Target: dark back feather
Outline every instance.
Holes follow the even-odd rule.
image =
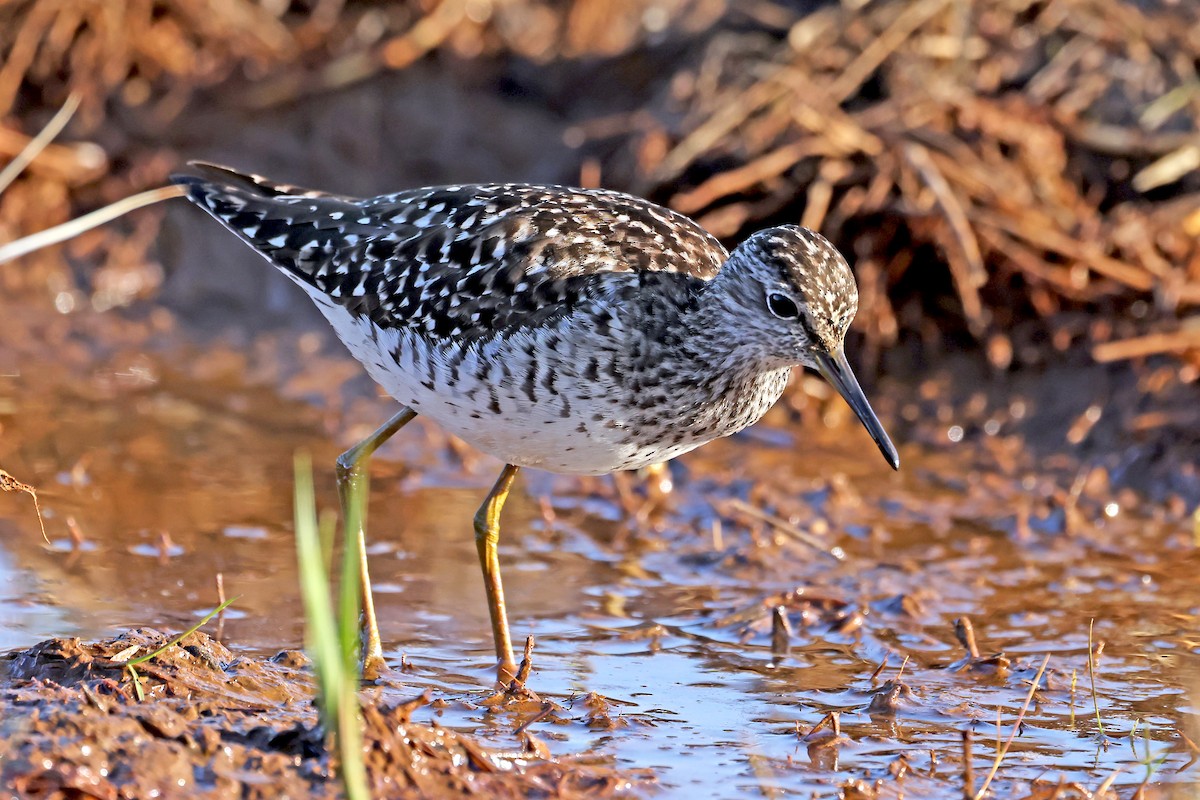
[[[409,327],[435,337],[472,338],[537,324],[570,311],[577,303],[604,290],[610,281],[672,283],[683,292],[715,277],[728,255],[719,242],[690,219],[644,200],[617,192],[519,184],[486,184],[421,188],[368,199],[342,197],[281,184],[213,165],[192,164],[198,174],[172,175],[172,181],[187,187],[189,197],[280,268],[381,327]]]

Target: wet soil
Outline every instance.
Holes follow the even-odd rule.
[[[268,660],[240,657],[203,633],[194,633],[133,669],[128,660],[167,645],[171,637],[150,629],[137,629],[97,644],[83,644],[77,639],[52,639],[7,655],[0,665],[0,679],[8,689],[1,700],[10,728],[0,740],[0,776],[16,796],[43,797],[277,797],[337,797],[337,785],[313,708],[308,659],[299,651],[283,651]],[[549,759],[544,745],[532,735],[523,736],[523,747],[509,754],[482,748],[471,737],[410,719],[414,710],[432,704],[427,692],[405,702],[367,697],[363,713],[368,779],[375,790],[390,796],[442,797],[477,794],[493,797],[546,797],[605,796],[630,789],[636,773],[617,771],[585,759]],[[517,691],[497,695],[492,705],[529,705],[530,698]],[[142,697],[135,696],[134,680],[141,684]]]
[[[1154,496],[1116,481],[1134,444],[1072,443],[1060,424],[1064,379],[1083,408],[1097,400],[1094,378],[1059,369],[1040,382],[987,375],[967,390],[963,370],[934,369],[915,381],[892,379],[868,389],[900,445],[905,469],[892,474],[841,403],[815,378],[798,375],[787,398],[757,427],[673,463],[673,491],[662,500],[642,477],[579,479],[529,472],[506,508],[502,549],[514,634],[538,637],[528,696],[495,698],[488,627],[469,520],[499,466],[420,423],[388,445],[374,463],[370,526],[373,574],[391,674],[363,693],[378,785],[424,787],[426,793],[706,796],[961,797],[969,763],[978,788],[1014,724],[1044,661],[1045,669],[990,791],[1000,797],[1190,797],[1195,788],[1200,593],[1192,463],[1161,455],[1176,483]],[[385,418],[391,408],[324,335],[274,329],[234,343],[210,339],[201,348],[170,312],[57,314],[29,303],[5,317],[12,346],[0,356],[0,466],[38,489],[51,542],[43,543],[28,496],[0,494],[0,642],[10,649],[0,679],[0,777],[19,796],[152,797],[170,782],[202,797],[334,794],[311,703],[311,680],[298,650],[304,635],[291,538],[291,459],[297,448],[310,451],[318,468]],[[148,698],[138,701],[117,655],[163,642],[156,629],[182,631],[218,603],[218,575],[225,594],[239,598],[220,620],[147,666]],[[318,470],[323,506],[335,507],[330,469]],[[965,618],[979,639],[974,655],[963,645]],[[973,732],[970,761],[964,759],[963,731]]]

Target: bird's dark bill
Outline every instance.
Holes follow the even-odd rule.
[[[821,375],[834,387],[850,406],[878,446],[888,463],[895,469],[899,469],[899,454],[870,405],[851,369],[842,351],[818,355],[817,360],[817,368]]]

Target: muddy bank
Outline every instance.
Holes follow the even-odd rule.
[[[28,649],[7,653],[0,662],[0,708],[5,723],[0,742],[0,782],[18,797],[146,798],[183,796],[220,798],[337,797],[340,793],[312,703],[312,678],[305,655],[287,650],[265,660],[236,654],[202,633],[195,633],[131,671],[127,661],[162,647],[170,638],[152,629],[137,629],[101,643],[85,644],[76,639],[48,640]],[[444,797],[482,794],[491,797],[618,797],[651,780],[648,774],[623,773],[585,759],[546,760],[546,745],[530,734],[515,735],[521,746],[507,753],[484,747],[472,738],[436,725],[413,723],[412,711],[432,703],[426,694],[406,701],[380,701],[381,688],[365,689],[364,722],[366,761],[370,785],[382,797]],[[517,690],[488,699],[490,709],[518,719],[540,713],[539,698]],[[132,681],[140,680],[145,698],[138,700]],[[592,703],[581,702],[584,713],[593,719]]]

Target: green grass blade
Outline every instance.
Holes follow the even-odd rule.
[[[341,758],[343,787],[348,798],[364,798],[368,796],[365,766],[363,760],[362,730],[357,691],[361,676],[361,640],[359,635],[361,604],[360,586],[361,578],[358,543],[365,523],[366,480],[352,482],[346,502],[340,582],[339,613],[340,642],[342,658],[343,694],[339,706],[339,733],[338,744]]]
[[[126,664],[126,668],[132,679],[136,695],[139,702],[144,701],[145,697],[141,684],[141,678],[135,667],[159,655],[196,631],[231,605],[240,596],[236,596],[226,600],[211,611],[193,626],[155,650],[137,658],[129,660]]]
[[[171,647],[177,644],[183,639],[195,632],[227,608],[241,596],[236,596],[226,600],[207,614],[198,622],[157,649],[151,652],[128,661],[126,666],[135,666],[145,662],[155,657]]]
[[[361,662],[361,638],[359,634],[359,619],[361,611],[361,587],[362,573],[359,557],[359,536],[364,535],[366,516],[367,480],[364,474],[363,479],[351,482],[345,504],[345,516],[343,532],[343,546],[339,604],[341,646],[346,670],[358,680]]]
[[[325,572],[327,583],[333,580],[332,568],[336,543],[337,517],[334,513],[325,512],[318,515],[318,528],[322,567]]]
[[[335,730],[337,723],[339,701],[341,697],[342,665],[339,640],[322,551],[320,534],[316,514],[311,462],[307,454],[297,454],[294,461],[295,483],[295,533],[300,585],[307,622],[307,644],[317,678],[318,700],[323,722],[328,730]]]
[[[362,721],[359,711],[356,672],[343,672],[342,693],[338,708],[338,717],[336,738],[340,761],[340,773],[346,797],[350,800],[366,800],[370,797],[364,760]]]
[[[307,646],[317,676],[318,704],[325,729],[332,737],[337,757],[337,768],[347,800],[366,800],[370,797],[363,755],[363,734],[357,693],[359,681],[357,646],[347,648],[346,641],[356,642],[358,623],[358,588],[359,572],[357,550],[343,546],[341,574],[342,587],[337,610],[333,605],[329,581],[332,543],[335,525],[329,517],[318,523],[310,459],[305,454],[297,454],[295,461],[295,534],[301,586],[307,621]],[[356,526],[360,518],[356,510],[351,516]],[[356,500],[350,507],[361,509],[361,503]],[[350,545],[353,540],[346,536],[343,545]]]

